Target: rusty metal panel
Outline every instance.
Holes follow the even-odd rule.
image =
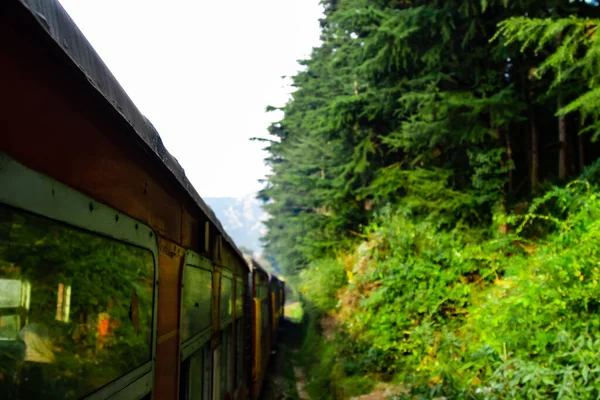
[[[6,0],[16,4],[31,14],[32,20],[37,21],[37,25],[47,33],[58,46],[60,55],[68,61],[76,66],[90,83],[90,87],[99,93],[131,128],[130,134],[137,136],[143,144],[170,173],[221,234],[240,258],[244,257],[226,232],[212,210],[203,200],[187,178],[183,169],[176,159],[168,151],[163,144],[159,134],[149,120],[140,112],[88,41],[57,0]]]

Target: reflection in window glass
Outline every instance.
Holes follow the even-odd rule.
[[[220,312],[220,316],[221,320],[225,320],[232,317],[232,311],[233,303],[232,305],[233,297],[233,283],[232,279],[225,276],[221,277],[221,289]]]
[[[186,265],[184,275],[184,283],[182,297],[182,341],[185,341],[211,326],[212,283],[212,272],[189,265]]]
[[[0,279],[0,293],[2,294],[0,297],[0,308],[4,309],[9,308],[15,308],[21,306],[23,300],[24,292],[26,292],[28,285],[21,280],[13,279]]]
[[[0,370],[3,399],[76,399],[91,393],[151,360],[154,267],[152,252],[0,205]]]
[[[18,338],[19,328],[21,324],[19,315],[0,315],[0,340],[15,340]]]

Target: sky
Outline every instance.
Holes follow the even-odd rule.
[[[240,197],[257,191],[263,186],[257,182],[269,172],[264,163],[264,143],[249,141],[253,137],[268,137],[267,126],[281,117],[281,113],[265,113],[266,105],[283,106],[292,90],[284,76],[294,75],[300,68],[296,60],[308,58],[312,48],[319,45],[319,21],[323,11],[316,0],[59,0],[72,18],[143,114],[154,124],[167,148],[178,160],[192,183],[202,197]]]

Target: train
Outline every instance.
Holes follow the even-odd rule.
[[[2,98],[0,121],[0,399],[72,399],[217,400],[258,399],[284,311],[285,280],[266,272],[255,260],[241,253],[211,210],[190,183],[178,161],[166,150],[155,127],[142,115],[57,0],[5,0],[0,3],[0,64]],[[223,160],[235,165],[223,149]],[[215,149],[197,148],[199,155]]]

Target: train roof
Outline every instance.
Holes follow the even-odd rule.
[[[251,271],[255,271],[253,270],[259,271],[264,274],[268,277],[270,277],[270,274],[252,257],[247,255],[243,255],[244,259],[245,259],[248,266]]]
[[[251,271],[258,271],[267,276],[269,282],[275,281],[283,283],[286,281],[284,279],[268,272],[252,257],[247,255],[244,255],[244,259],[245,259]]]
[[[58,47],[58,53],[70,63],[75,65],[87,79],[89,85],[99,93],[131,128],[130,133],[140,139],[143,147],[151,152],[160,163],[169,171],[172,176],[185,191],[239,256],[243,259],[243,255],[229,236],[212,210],[203,200],[186,176],[184,170],[179,163],[164,146],[159,134],[148,119],[141,113],[76,25],[59,3],[55,0],[8,0],[24,11],[31,18],[29,22],[36,22]]]

